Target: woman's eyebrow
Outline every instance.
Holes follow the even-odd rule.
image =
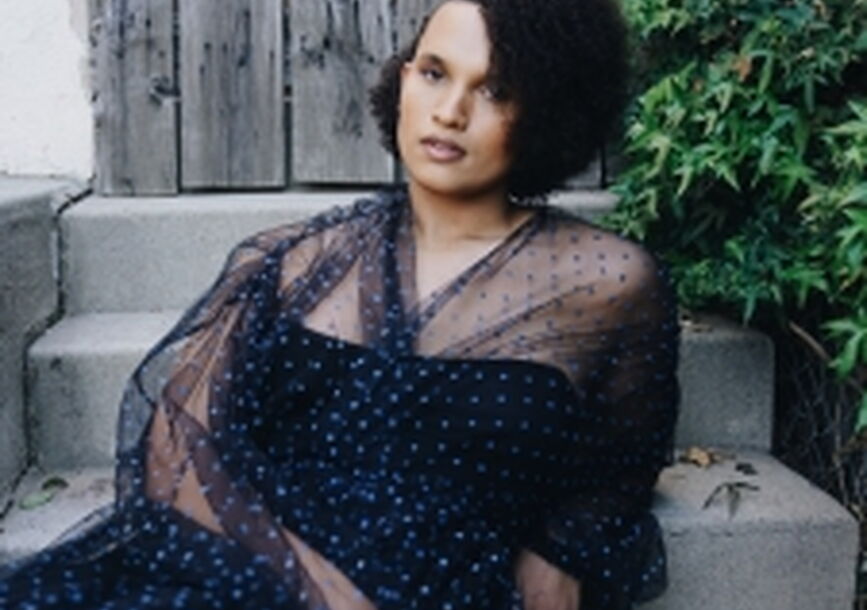
[[[427,52],[420,55],[418,60],[432,63],[438,66],[443,67],[447,64],[444,59],[438,55],[434,53]]]
[[[449,62],[439,55],[432,52],[423,52],[418,55],[417,61],[434,65],[436,67],[448,72]],[[478,75],[477,80],[486,83],[490,81],[492,76],[489,72],[482,75]]]

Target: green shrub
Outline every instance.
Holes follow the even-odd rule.
[[[623,0],[636,36],[639,90],[627,120],[624,149],[627,170],[618,177],[614,189],[623,199],[607,223],[648,243],[670,263],[684,306],[734,310],[747,322],[758,316],[797,324],[801,311],[821,311],[826,323],[816,331],[831,353],[831,365],[845,382],[859,385],[863,394],[857,427],[867,429],[867,188],[867,102],[866,98],[867,0]]]

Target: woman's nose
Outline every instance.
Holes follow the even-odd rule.
[[[464,92],[453,88],[443,94],[434,108],[434,120],[442,126],[454,129],[463,130],[467,126],[469,114],[469,102]]]

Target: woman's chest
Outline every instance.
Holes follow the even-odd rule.
[[[254,431],[260,445],[278,462],[305,460],[309,463],[340,467],[343,472],[387,474],[393,476],[448,473],[453,480],[485,486],[493,482],[492,477],[515,479],[501,483],[538,485],[540,475],[549,478],[574,468],[585,429],[582,411],[570,382],[556,369],[530,362],[453,360],[412,357],[392,357],[377,351],[331,340],[324,336],[305,330],[304,350],[291,350],[277,360],[269,399],[258,430]]]

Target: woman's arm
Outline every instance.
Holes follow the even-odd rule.
[[[162,365],[152,367],[166,370],[152,392],[150,419],[143,440],[143,494],[152,502],[171,509],[218,538],[237,543],[259,561],[264,559],[272,572],[307,595],[311,606],[339,610],[374,610],[374,606],[342,572],[288,528],[272,511],[250,474],[268,467],[250,441],[247,424],[262,408],[262,397],[269,394],[268,367],[274,336],[283,331],[271,325],[278,292],[278,281],[305,271],[304,258],[294,251],[292,269],[265,247],[250,240],[233,251],[221,277],[195,309],[193,316],[180,324],[164,354],[171,354]]]
[[[583,309],[582,319],[593,321],[576,336],[582,371],[580,404],[575,412],[575,426],[581,430],[583,441],[574,450],[579,457],[574,490],[548,508],[523,546],[581,583],[583,604],[615,609],[631,607],[631,602],[656,597],[665,586],[665,557],[658,523],[650,512],[653,490],[659,471],[670,461],[679,394],[676,375],[678,335],[676,302],[665,272],[643,249],[627,242],[601,239],[597,246],[608,262],[607,272],[589,280],[594,290],[570,306]]]
[[[527,549],[522,549],[515,563],[515,578],[524,603],[524,610],[579,610],[581,597],[581,583],[577,580],[547,561],[537,554]]]

